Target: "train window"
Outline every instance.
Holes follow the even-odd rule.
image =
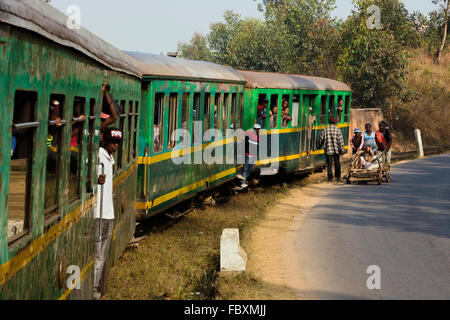
[[[136,159],[137,155],[137,142],[138,138],[139,114],[139,102],[137,101],[135,101],[135,105],[134,122],[134,129],[133,148],[133,158]]]
[[[189,117],[190,103],[189,105],[190,94],[188,93],[183,93],[182,100],[182,118],[181,127],[182,129],[189,130]]]
[[[154,116],[153,139],[153,146],[154,152],[158,152],[162,151],[163,142],[162,144],[163,137],[162,135],[163,111],[164,101],[165,97],[163,93],[157,93],[155,97],[154,112]]]
[[[177,141],[177,137],[172,136],[176,133],[176,131],[178,127],[178,94],[176,93],[172,93],[169,97],[169,112],[168,133],[168,149],[173,149],[176,145]]]
[[[214,114],[214,128],[220,130],[220,114],[223,107],[222,94],[215,94]]]
[[[72,133],[71,137],[70,156],[70,162],[69,169],[70,167],[69,184],[69,201],[72,202],[77,200],[81,198],[81,172],[83,133],[84,129],[85,117],[85,105],[86,99],[84,98],[76,97],[75,96],[73,106]]]
[[[203,130],[205,131],[209,129],[210,129],[210,104],[211,94],[209,93],[205,93],[204,113],[204,128]]]
[[[30,228],[30,223],[32,199],[32,184],[33,186],[32,171],[33,161],[35,150],[36,128],[40,125],[36,120],[35,112],[37,104],[37,94],[34,92],[16,91],[14,99],[14,109],[12,131],[11,158],[11,165],[9,187],[9,204],[7,227],[7,234],[8,242],[11,244],[29,232]]]
[[[127,127],[128,133],[127,152],[127,163],[129,164],[131,159],[132,143],[132,139],[134,131],[133,128],[133,101],[129,101],[128,114],[128,129]]]
[[[193,104],[194,102],[193,109],[193,121],[199,121],[200,119],[200,102],[201,94],[199,93],[194,93],[194,97]]]
[[[343,100],[343,96],[338,96],[338,101],[337,118],[337,122],[340,123],[342,122],[342,113],[344,105]]]
[[[333,116],[334,118],[335,114],[335,96],[333,95],[330,96],[329,105],[329,116]]]
[[[283,95],[282,98],[282,108],[281,113],[282,111],[281,117],[282,127],[287,127],[290,125],[289,124],[292,120],[291,113],[292,115],[292,110],[289,103],[290,101],[290,96],[288,95]]]
[[[244,119],[243,115],[244,107],[244,94],[242,93],[240,93],[239,105],[238,120],[238,127],[242,129],[243,129],[244,125]]]
[[[196,128],[199,127],[199,123],[195,123],[201,121],[201,117],[200,113],[201,113],[200,107],[201,95],[200,93],[194,93],[194,97],[193,104],[194,102],[193,109],[193,123],[194,127],[193,128],[194,132],[196,129],[200,131],[202,130]],[[195,145],[201,143],[201,131],[199,134],[195,134],[195,131],[193,134],[193,140]]]
[[[350,116],[350,96],[346,96],[345,99],[345,113],[344,122],[349,122]]]
[[[292,111],[292,127],[297,127],[299,124],[299,119],[300,101],[300,95],[295,95],[293,96]]]
[[[45,191],[44,210],[46,223],[51,223],[53,219],[57,217],[58,212],[59,190],[59,186],[61,179],[61,154],[64,138],[63,126],[67,123],[64,119],[64,111],[65,97],[64,95],[52,94],[50,97],[50,106],[48,122],[47,147],[46,172],[45,183]]]
[[[107,127],[111,125],[116,121],[119,116],[120,110],[117,100],[114,100],[112,95],[110,86],[105,83],[103,88],[102,86],[102,94],[101,117],[101,131],[103,132]]]
[[[120,112],[119,129],[124,133],[125,120],[127,115],[126,114],[126,101],[122,100],[120,103]],[[123,167],[123,152],[124,140],[122,139],[120,143],[117,158],[117,167],[120,171]]]
[[[325,124],[327,120],[326,108],[327,96],[321,96],[321,103],[320,120],[320,124]]]
[[[95,126],[96,114],[95,110],[96,104],[96,99],[90,99],[89,108],[88,128],[88,132],[89,136],[88,135],[87,155],[88,159],[87,164],[87,171],[86,192],[92,194],[93,190],[92,171],[93,165],[94,141],[95,135]]]
[[[237,94],[235,93],[232,94],[231,103],[231,119],[230,123],[232,124],[232,129],[237,129],[236,112],[237,107],[236,104],[237,100],[236,102]]]
[[[270,108],[270,128],[276,128],[278,124],[278,111],[279,113],[278,106],[278,95],[271,95]]]
[[[229,98],[229,93],[225,93],[224,96],[223,111],[222,116],[223,125],[222,127],[224,137],[226,135],[226,131],[228,128],[228,116]]]
[[[266,119],[270,119],[270,111],[267,110],[267,108],[264,109],[263,107],[264,105],[264,101],[267,100],[267,96],[264,94],[260,94],[258,98],[258,102],[257,119],[257,123],[260,124],[261,128],[264,129],[265,127],[265,125]],[[268,117],[267,115],[268,113],[269,111],[269,115]]]

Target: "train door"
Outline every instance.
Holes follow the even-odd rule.
[[[315,140],[315,130],[312,129],[317,120],[317,116],[314,112],[314,106],[316,95],[304,95],[303,99],[304,115],[303,119],[304,121],[304,126],[306,130],[303,141],[303,153],[306,153],[306,162],[308,167],[311,167],[311,153],[314,149],[313,144]]]
[[[293,128],[298,127],[302,128],[302,122],[303,111],[301,108],[300,100],[301,102],[301,96],[299,95],[293,95],[292,104],[292,126]],[[298,149],[300,155],[299,159],[301,160],[302,149],[303,147],[302,139],[303,137],[302,130],[300,130],[298,136],[298,142],[299,140]]]

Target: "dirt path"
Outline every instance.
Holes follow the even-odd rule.
[[[248,263],[248,269],[259,277],[272,288],[281,288],[274,292],[270,292],[270,299],[286,299],[290,300],[299,299],[313,299],[303,279],[302,273],[296,262],[296,255],[299,255],[294,250],[295,235],[309,211],[325,196],[335,188],[336,184],[319,184],[303,187],[296,187],[290,190],[290,194],[285,199],[277,201],[271,209],[267,211],[265,219],[253,230],[248,249],[249,258]]]

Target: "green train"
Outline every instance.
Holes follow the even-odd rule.
[[[141,90],[141,73],[134,61],[111,45],[83,29],[74,31],[66,27],[67,17],[43,1],[1,0],[0,5],[0,101],[2,109],[0,143],[0,191],[0,299],[92,299],[94,248],[94,209],[97,199],[97,166],[102,95],[102,83],[108,83],[121,110],[117,123],[126,133],[117,162],[115,181],[116,222],[109,264],[117,260],[134,233],[136,192],[134,187],[137,182],[137,129]],[[82,282],[80,290],[70,290],[67,282],[70,275],[66,272],[71,265],[79,269]],[[61,126],[57,126],[56,117],[61,119]]]
[[[298,171],[311,171],[325,163],[324,151],[316,150],[316,141],[331,115],[336,116],[347,142],[351,104],[351,88],[344,84],[330,79],[294,75],[241,71],[211,63],[142,53],[122,52],[84,29],[71,30],[66,27],[67,17],[43,1],[19,0],[0,0],[0,101],[4,116],[1,120],[0,190],[0,299],[91,299],[93,286],[94,232],[94,210],[97,200],[97,174],[101,119],[103,108],[102,84],[107,83],[120,110],[114,125],[124,131],[124,139],[115,157],[114,202],[116,217],[113,241],[106,269],[115,263],[134,234],[136,222],[173,208],[217,187],[234,184],[240,167],[237,153],[239,141],[235,130],[248,130],[258,121],[258,106],[267,99],[266,115],[275,107],[288,106],[290,121],[284,121],[280,111],[271,122],[268,116],[262,124],[269,151],[257,163],[255,174],[263,173],[265,167],[278,168],[263,174],[280,174]],[[69,266],[77,266],[81,271],[82,289],[68,289]],[[59,117],[63,125],[58,127],[54,117]],[[272,141],[278,141],[279,148],[272,148]]]
[[[270,100],[266,112],[270,115],[270,107],[277,106],[281,108],[282,101],[286,100],[292,120],[284,125],[279,111],[276,125],[272,126],[266,121],[263,134],[267,135],[268,147],[267,156],[260,158],[256,169],[277,164],[275,173],[312,170],[325,164],[324,150],[316,150],[316,143],[331,114],[339,119],[338,127],[342,129],[345,141],[348,141],[351,90],[349,86],[337,81],[323,78],[256,72],[236,71],[231,68],[210,63],[148,54],[126,52],[139,61],[143,77],[142,106],[140,127],[138,185],[136,209],[138,220],[144,219],[167,209],[204,191],[235,180],[239,167],[237,160],[238,140],[230,129],[250,129],[257,121],[257,108],[264,99]],[[181,139],[172,133],[179,129],[187,130],[187,144],[179,143]],[[272,156],[271,148],[272,134],[280,144],[276,157]],[[217,161],[211,164],[204,160],[210,153],[218,153],[214,157]],[[234,152],[232,163],[226,160],[227,150]],[[206,134],[211,129],[219,130],[215,136]],[[338,104],[342,100],[342,112]],[[310,116],[316,120],[308,122]],[[178,161],[181,156],[184,161]]]

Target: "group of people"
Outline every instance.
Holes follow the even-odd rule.
[[[372,130],[372,126],[369,122],[365,126],[365,132],[362,132],[359,128],[355,128],[354,135],[351,140],[352,153],[362,169],[372,169],[379,165],[377,159],[381,159],[383,153],[386,152],[386,161],[389,166],[391,162],[391,157],[392,135],[389,126],[384,120],[379,123],[379,129],[376,133]]]
[[[257,123],[261,128],[265,128],[265,121],[267,117],[267,107],[269,103],[268,99],[264,99],[257,107]],[[282,107],[281,118],[283,127],[287,127],[290,121],[292,121],[292,117],[290,115],[289,103],[287,99],[283,99],[282,103]],[[278,105],[273,105],[270,109],[269,124],[270,128],[276,128],[278,121]]]
[[[386,152],[386,161],[390,166],[391,157],[392,136],[388,125],[385,121],[379,122],[379,130],[374,132],[370,123],[366,124],[364,134],[359,128],[355,128],[353,137],[350,142],[353,154],[358,159],[362,169],[370,169],[377,165],[376,158],[380,159],[383,153]],[[317,147],[319,149],[323,147],[326,157],[328,178],[329,182],[333,180],[332,165],[334,161],[335,173],[335,177],[338,182],[341,178],[341,173],[340,156],[345,153],[343,137],[341,130],[336,125],[336,118],[330,116],[329,121],[329,125],[322,133],[318,142]]]

